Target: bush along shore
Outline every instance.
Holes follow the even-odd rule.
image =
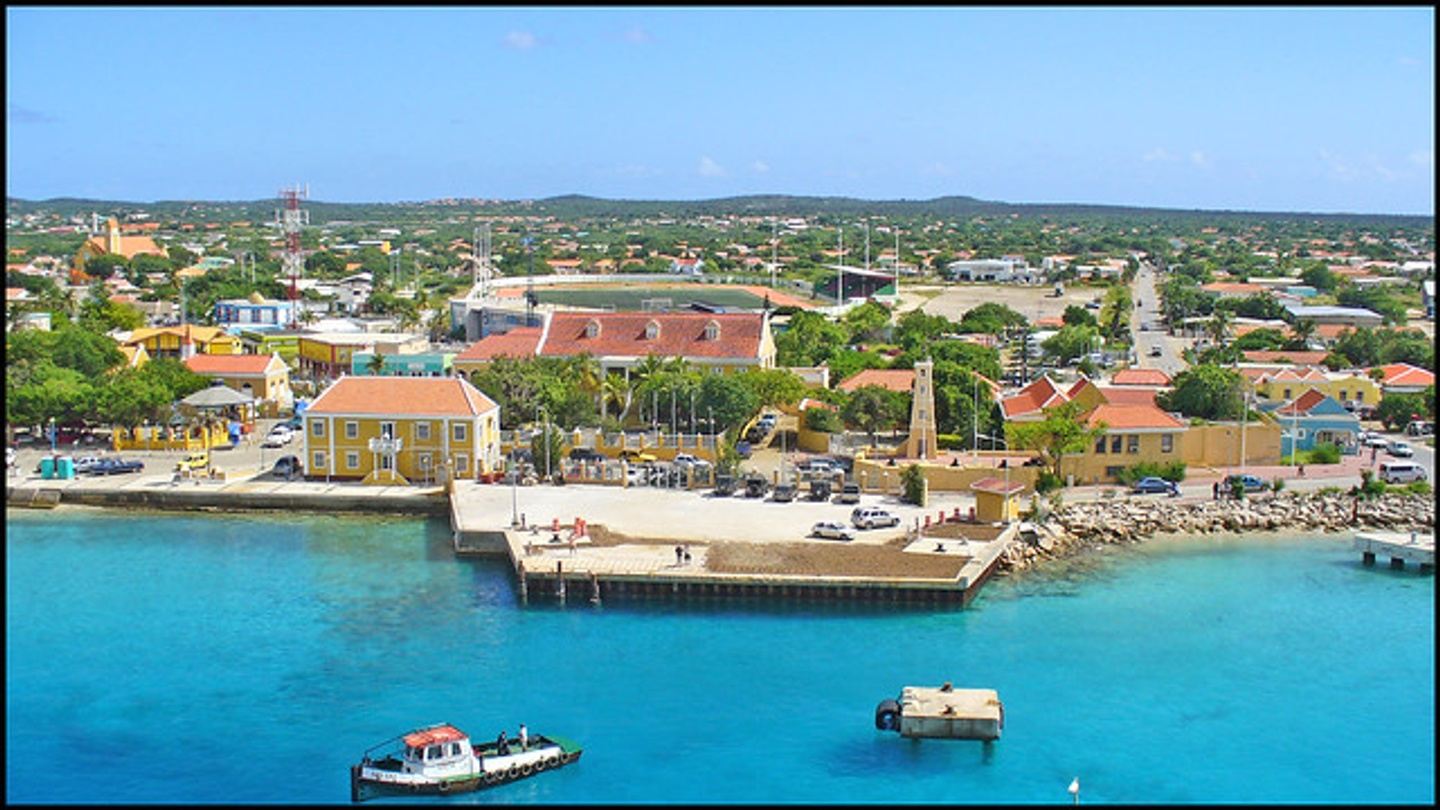
[[[1064,506],[1047,516],[1033,542],[1014,543],[1000,560],[1000,572],[1021,571],[1043,560],[1063,557],[1089,547],[1137,542],[1157,534],[1176,534],[1313,530],[1331,532],[1351,530],[1434,531],[1434,501],[1431,495],[1388,494],[1369,500],[1338,493],[1285,493],[1263,498],[1182,503],[1165,500],[1132,500],[1078,503]]]

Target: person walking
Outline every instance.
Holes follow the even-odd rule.
[[[520,747],[522,752],[528,750],[528,731],[526,725],[522,722],[519,726],[518,736]]]
[[[1212,484],[1212,500],[1219,501],[1220,484],[1218,480]]]

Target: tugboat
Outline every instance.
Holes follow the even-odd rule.
[[[452,794],[500,785],[575,762],[583,754],[580,746],[572,741],[554,736],[529,735],[523,748],[519,740],[506,740],[503,731],[496,741],[482,745],[472,745],[468,736],[453,725],[443,723],[415,730],[375,745],[365,751],[360,763],[350,767],[352,802],[360,802],[381,794]],[[383,749],[389,749],[379,759],[373,756]]]

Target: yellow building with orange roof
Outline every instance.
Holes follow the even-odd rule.
[[[319,395],[304,413],[303,468],[307,477],[359,479],[364,483],[399,484],[469,478],[497,470],[500,464],[499,406],[462,377],[343,376]]]
[[[83,272],[85,263],[88,259],[107,253],[120,255],[130,260],[138,255],[152,255],[164,257],[168,254],[151,237],[142,235],[123,235],[116,219],[112,217],[107,220],[105,234],[91,237],[84,242],[75,255],[73,267],[78,272]]]
[[[243,353],[239,339],[216,327],[185,325],[186,326],[152,327],[136,329],[120,341],[121,347],[142,345],[151,358],[169,357],[183,360],[194,354],[234,355]]]

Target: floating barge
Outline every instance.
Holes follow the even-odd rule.
[[[902,737],[920,738],[962,739],[992,741],[999,739],[1004,725],[1004,709],[995,689],[955,689],[947,682],[938,688],[905,686],[898,699],[883,700],[876,708],[875,723],[877,730],[898,731]]]

